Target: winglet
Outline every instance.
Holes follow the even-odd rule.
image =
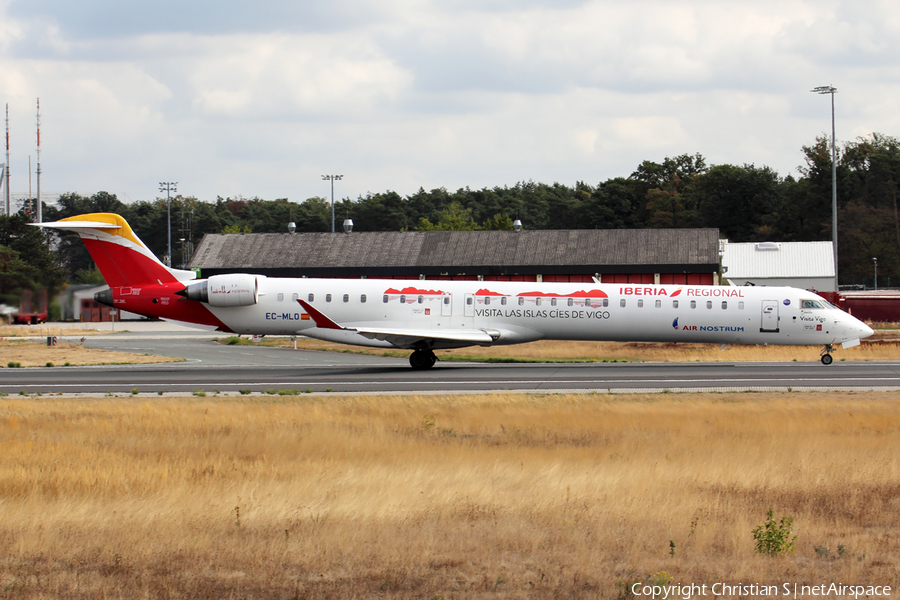
[[[298,298],[298,302],[302,307],[312,318],[316,324],[317,327],[324,329],[329,329],[344,330],[345,328],[336,323],[328,317],[313,307],[307,302]]]

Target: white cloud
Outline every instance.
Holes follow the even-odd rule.
[[[239,116],[250,119],[260,115],[279,115],[288,119],[310,114],[331,114],[365,112],[396,100],[410,85],[409,75],[394,65],[372,44],[345,34],[333,36],[294,36],[274,34],[220,37],[207,40],[208,51],[193,64],[190,78],[194,107],[203,114]]]
[[[886,0],[868,2],[793,0],[753,2],[693,0],[580,1],[350,0],[328,3],[269,0],[251,4],[231,1],[140,5],[103,0],[33,2],[0,0],[0,72],[13,124],[14,190],[24,189],[28,154],[33,152],[34,98],[42,97],[45,189],[91,193],[102,188],[135,199],[154,198],[159,179],[177,179],[180,191],[211,201],[217,195],[305,198],[326,192],[321,173],[344,172],[340,193],[350,196],[389,189],[408,195],[418,188],[511,185],[523,180],[596,183],[610,177],[628,176],[642,160],[699,152],[711,163],[766,164],[786,175],[802,161],[801,148],[831,126],[828,99],[808,93],[814,85],[836,84],[839,138],[848,139],[876,131],[898,136],[900,125],[892,100],[900,91],[899,8]]]

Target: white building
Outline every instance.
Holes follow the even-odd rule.
[[[786,286],[819,291],[834,291],[834,276],[835,272],[832,247],[832,242],[790,242],[730,243],[723,239],[721,260],[723,277],[736,285],[751,283],[755,285]]]

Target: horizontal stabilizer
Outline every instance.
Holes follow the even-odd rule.
[[[46,222],[32,225],[44,228],[49,228],[70,230],[85,229],[118,229],[122,227],[118,224],[98,221],[57,221],[55,222]]]

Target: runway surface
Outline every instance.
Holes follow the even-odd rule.
[[[93,393],[173,393],[295,390],[299,392],[333,392],[376,393],[517,391],[574,392],[778,390],[900,390],[900,362],[837,362],[827,367],[817,361],[790,363],[685,363],[495,364],[440,362],[430,371],[413,371],[405,358],[386,358],[352,354],[298,351],[282,348],[220,345],[204,334],[169,332],[146,332],[98,336],[86,340],[85,346],[182,357],[186,362],[155,365],[0,369],[0,393]]]

